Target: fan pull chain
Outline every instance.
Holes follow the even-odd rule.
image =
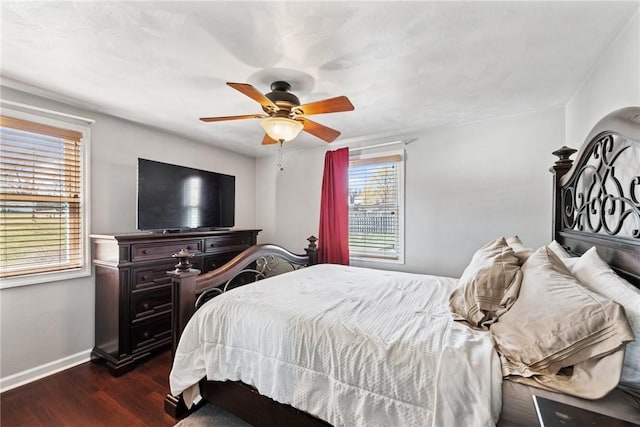
[[[283,171],[284,169],[282,162],[283,152],[283,141],[280,141],[279,152],[279,157],[278,164],[277,166],[280,171]]]

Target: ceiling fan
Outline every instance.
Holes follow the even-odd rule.
[[[261,144],[282,143],[294,139],[298,134],[302,130],[327,142],[333,142],[341,133],[336,130],[310,120],[306,116],[317,114],[340,112],[354,110],[354,106],[345,95],[301,105],[297,96],[290,92],[292,86],[286,81],[276,81],[271,84],[271,91],[265,95],[250,84],[227,82],[227,85],[260,103],[265,114],[255,114],[219,117],[206,117],[200,118],[201,121],[210,122],[248,119],[255,118],[262,119],[261,124],[265,131],[265,135]]]

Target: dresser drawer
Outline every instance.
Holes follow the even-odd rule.
[[[172,261],[166,262],[159,264],[155,264],[145,267],[141,267],[132,269],[132,291],[134,292],[138,290],[167,285],[171,284],[171,279],[166,274],[167,271],[174,270],[177,261]]]
[[[249,247],[252,243],[250,234],[236,234],[232,235],[228,235],[205,238],[205,253],[210,253],[230,251],[233,250],[240,251]]]
[[[171,341],[171,313],[166,314],[151,319],[136,323],[132,327],[130,332],[132,353],[135,353],[163,345]]]
[[[172,280],[166,275],[167,271],[174,271],[177,261],[173,261],[154,264],[144,267],[140,267],[132,269],[132,284],[131,291],[134,292],[141,290],[147,289],[170,284]],[[197,269],[202,271],[202,257],[191,258],[192,269]]]
[[[169,258],[174,254],[178,252],[183,248],[195,253],[202,252],[202,241],[198,239],[199,240],[193,240],[176,242],[154,243],[132,245],[132,261],[136,262],[141,261],[154,259]]]
[[[147,291],[140,291],[132,293],[130,306],[131,312],[131,319],[134,321],[167,312],[171,312],[172,307],[171,290],[171,285],[167,285],[160,288]]]

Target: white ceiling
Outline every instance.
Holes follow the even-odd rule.
[[[264,134],[257,120],[209,123],[199,122],[198,117],[262,113],[259,104],[224,84],[228,81],[250,83],[265,94],[273,80],[289,80],[302,103],[346,94],[355,106],[355,111],[312,116],[313,120],[341,131],[343,135],[333,144],[416,136],[422,129],[548,109],[565,105],[639,6],[637,2],[324,2],[280,1],[258,2],[178,1],[86,2],[15,2],[1,1],[1,73],[4,84],[38,88],[76,100],[81,106],[93,106],[95,110],[167,130],[193,139],[252,156],[260,156],[274,151],[259,144]],[[317,147],[326,143],[304,132],[291,143],[301,147]]]

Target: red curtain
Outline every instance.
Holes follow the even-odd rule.
[[[318,248],[319,252],[319,262],[326,263],[349,265],[348,218],[348,186],[349,152],[348,147],[333,151],[326,152],[322,186]]]

